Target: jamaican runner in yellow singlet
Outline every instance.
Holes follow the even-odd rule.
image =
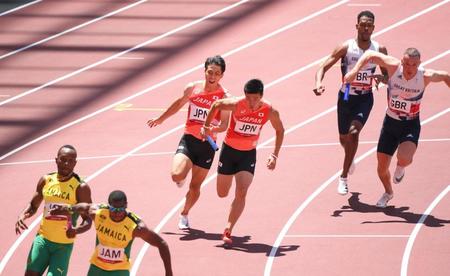
[[[117,190],[110,193],[108,200],[108,204],[90,204],[82,203],[71,206],[63,205],[58,206],[51,213],[55,215],[66,212],[72,212],[84,215],[89,215],[94,222],[96,231],[96,244],[94,252],[91,258],[91,264],[88,272],[88,276],[129,276],[131,267],[130,258],[130,254],[131,248],[134,238],[138,237],[159,249],[159,252],[164,264],[166,276],[172,276],[170,252],[167,243],[156,233],[148,228],[139,217],[127,209],[127,199],[125,193]]]
[[[56,215],[51,213],[51,210],[63,206],[69,206],[81,202],[91,203],[91,195],[89,186],[81,180],[79,176],[73,172],[76,162],[77,153],[74,147],[69,145],[65,145],[59,149],[57,156],[55,160],[58,168],[58,172],[45,175],[39,180],[36,190],[29,204],[20,215],[16,224],[16,233],[20,234],[21,230],[28,229],[24,221],[35,214],[39,207],[42,201],[44,201],[44,210],[40,227],[29,252],[25,276],[42,275],[48,267],[47,275],[67,275],[69,261],[71,254],[76,234],[82,233],[88,230],[91,225],[91,221],[89,217],[84,215],[82,223],[77,228],[76,223],[78,214],[74,215],[64,212]]]

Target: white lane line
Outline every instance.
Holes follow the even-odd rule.
[[[320,143],[300,144],[291,144],[283,145],[282,148],[305,148],[316,147],[341,146],[339,142],[335,142],[331,143]],[[420,144],[421,143],[426,142],[446,142],[450,141],[450,138],[443,138],[441,139],[419,139]],[[379,142],[377,141],[359,141],[359,145],[364,144],[376,144]],[[274,146],[266,146],[262,148],[274,148]],[[1,167],[2,163],[0,163]]]
[[[300,234],[298,235],[287,235],[284,237],[289,238],[408,238],[411,236],[407,235],[377,235],[371,234],[373,235],[367,234],[354,235],[349,234],[345,235],[346,234],[339,234],[331,235],[333,234],[323,235],[305,235]]]
[[[142,60],[145,58],[143,57],[117,57],[116,59],[131,60]]]
[[[274,258],[283,239],[286,235],[288,231],[293,224],[306,207],[331,183],[335,181],[341,174],[341,170],[332,176],[315,190],[294,212],[288,220],[280,232],[275,241],[272,247],[272,249],[267,259],[265,268],[264,272],[264,276],[270,276],[272,267],[273,266]],[[421,122],[421,125],[424,125],[450,112],[450,107],[440,112]],[[355,159],[356,164],[370,155],[376,151],[376,147],[374,147],[362,155]],[[450,50],[448,50],[443,53],[445,54],[440,54],[430,59],[422,64],[424,66],[438,59],[437,57],[441,58],[450,52]]]
[[[0,157],[0,161],[44,139],[69,127],[77,124],[104,112],[117,106],[156,89],[193,72],[199,69],[203,68],[204,64],[200,64],[196,66],[176,75],[154,85],[147,88],[128,97],[111,104],[96,111],[60,127],[49,132],[7,153]],[[348,2],[348,0],[344,0],[322,10],[279,29],[269,34],[256,39],[244,45],[234,49],[222,55],[223,57],[227,57],[235,53],[245,49],[271,37],[279,33],[295,26],[305,21],[321,14],[326,11]],[[318,63],[312,63],[304,68],[309,68]],[[304,70],[301,68],[295,73],[297,74]],[[289,76],[295,75],[293,73]]]
[[[53,163],[56,161],[53,159],[49,159],[45,160],[40,160],[22,161],[18,162],[0,163],[0,166],[24,165],[32,164],[47,163]],[[108,159],[117,158],[123,155],[124,154],[117,154],[113,155],[107,155],[95,156],[81,157],[77,157],[77,161],[84,160],[91,160]],[[171,151],[169,152],[158,152],[142,153],[138,153],[130,155],[130,157],[141,157],[156,156],[169,155],[173,155],[175,151]]]
[[[412,248],[418,234],[424,223],[424,222],[428,216],[441,200],[449,193],[450,189],[450,185],[448,185],[433,201],[426,210],[420,218],[416,225],[415,226],[409,238],[406,246],[404,252],[402,260],[401,269],[401,276],[407,276],[408,274],[408,265]]]
[[[139,1],[114,11],[102,16],[86,22],[56,34],[28,45],[15,50],[6,54],[0,56],[0,60],[11,56],[26,50],[32,47],[36,46],[54,39],[66,34],[87,26],[96,22],[117,14],[124,11],[141,4],[145,2],[147,2],[147,0],[142,0],[140,1]]]
[[[287,144],[282,146],[282,148],[304,148],[317,147],[340,146],[340,143],[335,142],[331,143],[322,143],[300,144],[293,144],[291,145]],[[56,161],[53,159],[48,159],[44,160],[32,160],[26,161],[10,162],[0,163],[0,166],[27,165],[31,164],[48,163],[52,163]],[[116,154],[114,155],[103,155],[97,156],[77,157],[77,161],[84,160],[94,160],[107,159],[118,158],[124,154]],[[173,155],[174,153],[172,150],[167,152],[156,152],[138,153],[130,155],[130,157],[143,157],[154,156]],[[419,139],[419,143],[430,142],[449,142],[450,138],[443,139]],[[359,144],[377,144],[378,141],[360,141]],[[270,149],[274,148],[274,146],[264,146],[260,149]]]
[[[0,17],[11,13],[22,9],[29,6],[33,5],[42,1],[43,0],[37,0],[32,2],[31,2],[15,8],[4,12],[2,13],[0,13]]]
[[[0,106],[11,102],[18,99],[36,92],[42,89],[69,78],[77,75],[83,72],[91,69],[95,67],[103,64],[111,60],[126,54],[132,51],[139,49],[152,43],[160,40],[171,35],[198,24],[210,18],[242,5],[251,0],[242,0],[238,2],[215,12],[209,14],[201,18],[195,20],[182,26],[176,28],[170,31],[156,37],[152,38],[137,45],[133,47],[96,62],[65,75],[32,89],[17,95],[8,99],[4,101],[0,102]]]
[[[347,6],[358,7],[378,7],[382,5],[378,3],[350,3],[348,4],[347,5]]]

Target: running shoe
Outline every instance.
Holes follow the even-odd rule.
[[[185,230],[190,228],[189,221],[188,222],[188,217],[183,215],[180,215],[178,226],[179,229],[181,230]]]
[[[347,178],[339,177],[338,182],[338,186],[337,190],[339,194],[344,195],[346,195],[348,192]]]
[[[399,184],[402,180],[405,174],[405,168],[403,167],[397,166],[395,172],[394,171],[393,181],[395,184]]]
[[[231,235],[231,233],[229,229],[225,229],[223,234],[222,237],[222,241],[224,242],[224,246],[231,246],[232,242]]]
[[[393,194],[383,193],[383,194],[376,204],[377,207],[382,208],[386,208],[388,202],[393,198]]]

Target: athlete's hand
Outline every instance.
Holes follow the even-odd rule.
[[[15,225],[15,230],[16,234],[21,234],[21,230],[25,230],[28,229],[28,228],[24,221],[24,220],[29,217],[25,214],[21,214],[23,215],[20,215]]]
[[[276,166],[276,163],[277,157],[276,157],[272,154],[271,154],[268,159],[266,165],[269,170],[274,170]]]
[[[200,135],[202,136],[203,140],[206,139],[207,136],[212,134],[212,128],[214,127],[208,127],[202,126],[200,130]]]
[[[318,96],[323,95],[321,94],[325,92],[325,86],[321,84],[319,85],[315,88],[313,89],[313,93],[314,92],[316,96]]]
[[[70,227],[66,230],[66,236],[69,238],[75,238],[77,233],[76,234],[76,230],[74,228]]]
[[[153,118],[147,121],[147,125],[150,127],[154,127],[161,124],[163,121],[161,119],[157,118]]]
[[[380,74],[376,74],[368,77],[374,79],[375,83],[375,86],[377,90],[378,90],[380,83],[386,83],[386,81],[384,75]]]
[[[67,221],[66,232],[66,236],[69,238],[75,238],[76,234],[77,234],[76,229],[73,228],[72,225],[71,217],[69,216],[67,216]]]

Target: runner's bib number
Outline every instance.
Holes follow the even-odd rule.
[[[192,104],[191,103],[190,108],[189,120],[194,121],[205,122],[206,118],[208,114],[209,109],[205,108],[198,107],[197,105]]]
[[[352,85],[357,86],[368,86],[372,84],[372,80],[371,75],[372,77],[372,71],[370,70],[360,70],[362,71],[358,71],[354,81],[353,80]]]
[[[235,126],[234,131],[240,134],[246,135],[249,136],[254,135],[258,135],[261,129],[261,125],[248,123],[246,122],[236,121],[236,125]]]
[[[97,253],[98,258],[105,262],[113,263],[122,262],[124,259],[125,255],[124,248],[115,248],[109,247],[99,244],[97,246]]]
[[[410,113],[412,104],[410,101],[406,101],[401,99],[397,99],[391,98],[390,97],[389,106],[391,110],[399,111],[405,113]]]

